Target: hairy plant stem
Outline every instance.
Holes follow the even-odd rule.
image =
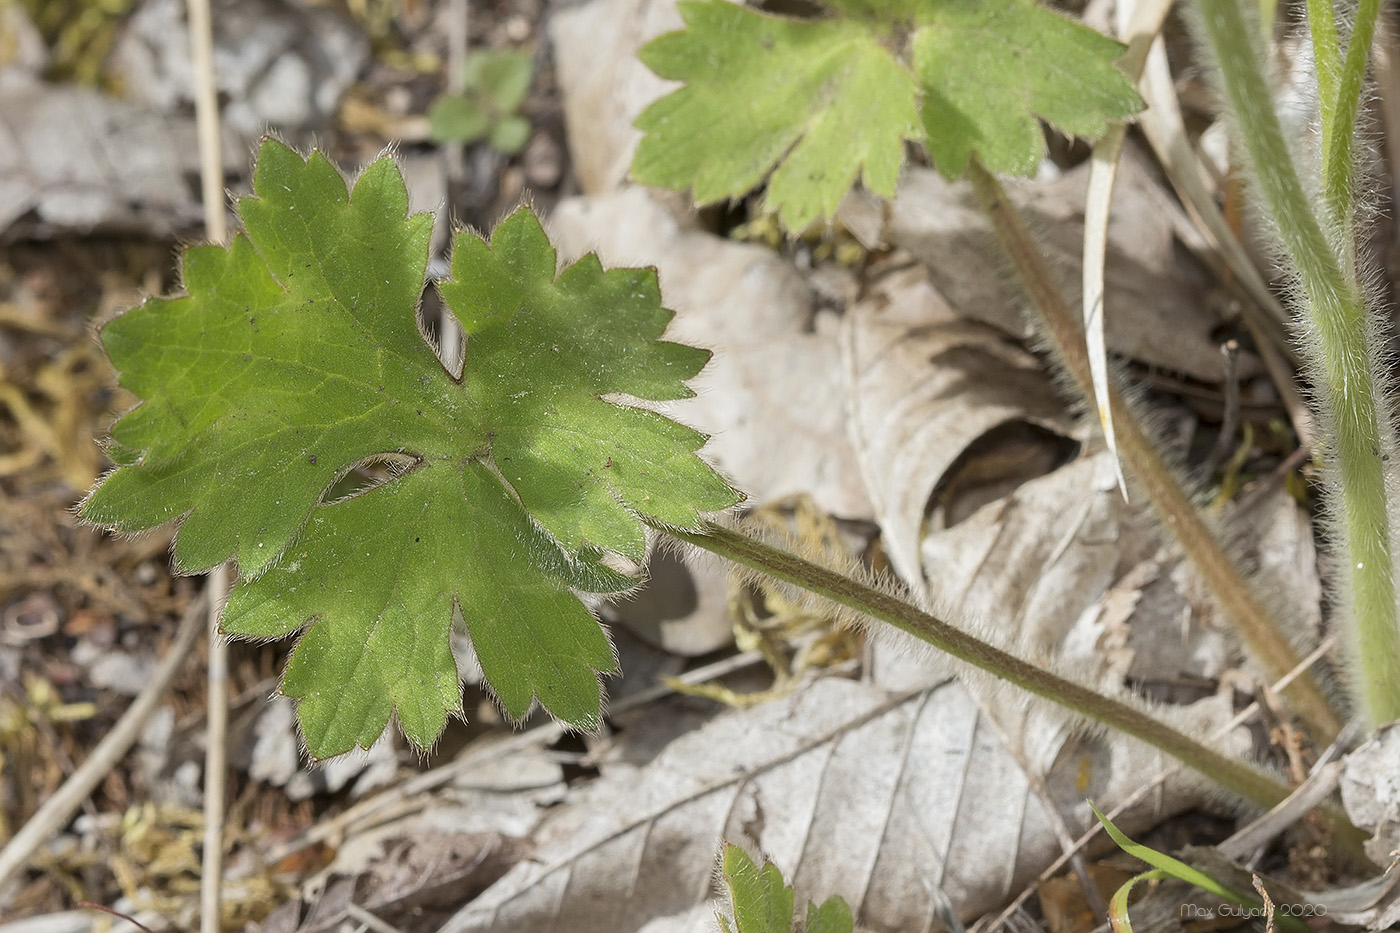
[[[1342,61],[1333,0],[1306,0],[1307,19],[1309,24],[1315,70],[1321,107],[1325,113],[1334,105],[1336,99],[1338,79]],[[1328,136],[1331,126],[1325,122],[1321,128],[1323,149],[1329,148]]]
[[[1172,532],[1270,678],[1278,680],[1299,664],[1299,657],[1203,520],[1158,453],[1117,387],[1109,383],[1109,402],[1120,454],[1167,528]],[[1062,296],[1046,262],[1000,183],[976,158],[971,159],[966,173],[1044,326],[1054,348],[1085,399],[1094,399],[1090,364],[1082,328]],[[1343,725],[1313,677],[1305,672],[1284,692],[1317,741],[1325,746],[1335,738]]]
[[[715,523],[706,523],[702,532],[689,532],[658,524],[654,527],[673,537],[891,625],[968,664],[1096,722],[1115,728],[1171,755],[1223,787],[1260,806],[1272,807],[1288,796],[1290,788],[1260,770],[1215,751],[1135,707],[1058,676],[1008,652],[980,640],[902,600],[842,574]],[[1322,808],[1351,853],[1358,851],[1361,835],[1336,808]]]
[[[1348,247],[1352,240],[1353,208],[1352,188],[1355,168],[1353,138],[1370,52],[1381,4],[1379,0],[1359,0],[1355,19],[1344,58],[1339,61],[1340,71],[1331,94],[1321,95],[1323,155],[1322,163],[1323,195],[1333,221]],[[1312,0],[1308,6],[1310,27],[1317,47],[1319,32],[1330,32],[1333,49],[1338,47],[1335,23],[1312,19],[1313,9],[1318,0]],[[1322,84],[1322,65],[1318,63],[1319,83]]]
[[[1363,19],[1370,0],[1363,0],[1336,92],[1329,136],[1331,158],[1324,157],[1324,186],[1329,194],[1340,184],[1338,200],[1328,205],[1335,235],[1332,242],[1307,199],[1281,130],[1264,77],[1262,51],[1236,0],[1198,0],[1205,32],[1219,65],[1224,95],[1254,172],[1256,187],[1273,219],[1302,286],[1310,332],[1304,346],[1317,384],[1317,398],[1330,428],[1328,506],[1338,528],[1347,613],[1339,613],[1355,669],[1351,687],[1366,723],[1374,725],[1400,718],[1400,645],[1385,464],[1390,433],[1382,428],[1377,358],[1368,338],[1364,296],[1354,267],[1350,210],[1351,136],[1356,104],[1347,97],[1358,98],[1375,15]],[[1344,153],[1347,166],[1334,164]]]

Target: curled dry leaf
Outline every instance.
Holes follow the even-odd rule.
[[[1105,323],[1109,351],[1212,382],[1223,379],[1223,365],[1211,332],[1220,323],[1204,302],[1205,278],[1194,276],[1174,247],[1173,214],[1179,211],[1137,160],[1125,152],[1114,193],[1106,267],[1106,304],[1112,311]],[[993,244],[989,223],[965,186],[947,183],[933,170],[911,169],[902,177],[884,237],[924,262],[937,289],[962,313],[1012,333],[1030,335],[1020,313],[1024,300]],[[1083,217],[1088,165],[1072,170],[1050,184],[1009,179],[1006,186],[1014,203],[1035,229],[1052,267],[1060,271],[1065,295],[1078,296]],[[1257,359],[1242,359],[1242,374],[1258,371]]]
[[[1074,458],[1080,446],[1054,389],[1035,359],[988,326],[956,316],[918,268],[889,276],[850,311],[847,333],[853,433],[892,565],[915,591],[957,611],[957,617],[986,623],[993,639],[1064,660],[1072,627],[1089,625],[1067,648],[1076,658],[1093,661],[1101,674],[1106,656],[1097,650],[1099,607],[1115,578],[1157,549],[1153,537],[1129,523],[1133,510],[1116,490],[1111,463],[1099,456]],[[886,673],[909,666],[893,658],[882,658]]]
[[[1237,662],[1233,640],[1193,572],[1162,541],[1140,496],[1127,503],[1117,489],[1112,462],[1098,447],[1079,453],[1084,427],[1073,427],[1036,360],[985,325],[958,317],[918,266],[886,275],[850,310],[845,334],[851,386],[851,429],[892,565],[912,588],[1001,643],[1069,665],[1093,683],[1207,681]],[[1262,499],[1241,521],[1237,554],[1299,624],[1298,636],[1315,636],[1320,593],[1310,525],[1296,503],[1280,491]],[[912,665],[880,649],[880,683],[897,687]]]
[[[968,501],[985,502],[985,495],[960,495],[1004,481],[1017,485],[1058,465],[1078,447],[1068,436],[1071,424],[1037,360],[992,327],[957,315],[930,283],[922,266],[892,272],[876,285],[872,294],[848,310],[844,335],[850,386],[851,434],[893,567],[918,591],[926,591],[918,548],[927,522],[926,510],[937,492],[948,511],[965,512]],[[997,431],[981,456],[968,456],[970,447]]]
[[[993,642],[1014,646],[1038,663],[1056,666],[1088,684],[1114,691],[1130,676],[1141,682],[1163,682],[1162,696],[1193,696],[1237,661],[1233,639],[1214,625],[1214,614],[1189,569],[1163,545],[1141,503],[1127,503],[1118,491],[1112,461],[1097,445],[1077,456],[1079,435],[1054,403],[1054,390],[1030,358],[975,323],[957,319],[917,268],[889,276],[849,312],[848,347],[851,366],[853,431],[891,559],[915,589]],[[1049,791],[1076,783],[1072,765],[1079,757],[1074,730],[1056,710],[1031,707],[1007,688],[985,690],[985,678],[972,681],[982,722],[996,723],[1004,754]],[[1272,570],[1292,568],[1284,590],[1304,604],[1316,595],[1310,535],[1287,496],[1274,496],[1257,513],[1258,563]],[[887,688],[912,686],[929,660],[908,660],[909,645],[884,637],[876,643],[874,680]],[[1026,835],[1035,820],[1026,815],[1006,827],[977,823],[983,841]],[[1199,711],[1214,708],[1219,723],[1230,713],[1228,698],[1213,696]],[[1120,754],[1131,754],[1131,745],[1112,735],[1102,740]],[[1191,734],[1210,734],[1212,724],[1202,719]],[[987,782],[1006,787],[1003,774]]]

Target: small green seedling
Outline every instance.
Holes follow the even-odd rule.
[[[1128,910],[1128,901],[1134,886],[1143,881],[1175,879],[1192,885],[1240,908],[1263,915],[1266,907],[1260,899],[1223,883],[1209,873],[1192,867],[1173,857],[1130,839],[1091,802],[1091,808],[1104,830],[1123,851],[1147,863],[1153,868],[1130,879],[1116,891],[1109,905],[1109,920],[1116,933],[1133,933]],[[1292,933],[1306,933],[1311,928],[1297,916],[1282,913],[1277,916],[1279,925]]]
[[[463,67],[463,92],[444,94],[435,100],[427,114],[431,139],[435,142],[473,143],[484,139],[495,149],[507,155],[518,153],[529,141],[531,129],[528,119],[519,113],[528,95],[533,77],[531,56],[519,50],[490,50],[471,53]]]
[[[837,896],[830,897],[820,905],[808,902],[805,921],[795,918],[795,891],[786,884],[779,869],[769,861],[760,867],[741,847],[726,843],[721,854],[721,873],[729,899],[730,915],[718,914],[720,929],[727,933],[852,933],[854,922],[850,908],[844,900]]]

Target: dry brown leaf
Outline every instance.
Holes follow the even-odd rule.
[[[958,317],[917,267],[884,278],[848,314],[847,340],[851,387],[852,431],[893,567],[914,590],[956,613],[953,621],[985,628],[987,637],[1042,657],[1093,663],[1097,683],[1108,656],[1097,648],[1107,623],[1098,618],[1111,584],[1157,549],[1155,537],[1117,490],[1111,461],[1101,454],[1073,459],[1079,448],[1053,386],[1033,358],[984,324]],[[905,665],[886,657],[879,678]]]
[[[310,902],[284,905],[260,927],[261,933],[320,933],[363,926],[366,916],[403,933],[425,933],[436,929],[453,907],[486,888],[528,853],[528,846],[518,839],[496,833],[460,833],[426,830],[385,840],[380,856],[353,875],[334,875]]]
[[[1367,844],[1368,855],[1379,864],[1388,865],[1400,858],[1400,725],[1392,724],[1381,729],[1363,745],[1346,757],[1340,784],[1343,804],[1355,825],[1374,834],[1374,838]]]
[[[936,901],[945,896],[964,919],[1005,901],[1058,853],[1057,820],[1081,830],[1092,818],[1082,800],[1119,801],[1162,764],[1159,754],[1135,745],[1077,736],[1037,706],[997,722],[961,685],[947,680],[916,692],[895,693],[852,681],[824,679],[789,697],[756,707],[727,711],[697,731],[680,737],[640,770],[615,768],[542,826],[535,859],[520,864],[444,926],[443,933],[495,930],[517,933],[565,929],[579,933],[707,929],[714,853],[720,839],[732,840],[773,859],[800,890],[844,896],[870,930],[909,932],[938,929]],[[1126,820],[1131,824],[1161,817],[1202,798],[1184,781]],[[1033,785],[1049,773],[1042,797]],[[1208,719],[1228,712],[1216,704]]]
[[[1205,380],[1221,381],[1224,370],[1212,332],[1220,323],[1205,302],[1207,284],[1175,250],[1172,215],[1179,210],[1139,162],[1125,152],[1114,194],[1106,268],[1106,305],[1114,310],[1105,323],[1109,351]],[[926,265],[937,289],[962,313],[1013,334],[1030,336],[1030,329],[1020,313],[1026,302],[993,241],[989,223],[964,184],[950,184],[933,170],[910,168],[901,179],[884,238],[907,250]],[[1012,200],[1034,228],[1051,264],[1061,275],[1064,294],[1077,297],[1083,239],[1082,224],[1088,169],[1087,163],[1051,183],[1009,180],[1007,186]],[[1258,372],[1258,360],[1241,357],[1242,373]]]
[[[1125,501],[1116,486],[1113,464],[1091,432],[1088,451],[1073,459],[1086,428],[1075,428],[1059,407],[1056,390],[1031,357],[985,325],[957,316],[918,266],[883,276],[849,312],[846,334],[853,436],[893,567],[914,590],[997,642],[1070,665],[1091,682],[1120,687],[1125,678],[1168,685],[1187,681],[1192,700],[1235,661],[1234,639],[1199,580],[1170,545],[1165,547],[1142,500]],[[1279,490],[1242,517],[1235,550],[1246,567],[1251,567],[1299,636],[1316,636],[1320,589],[1307,514]],[[882,651],[880,683],[897,687],[902,662]]]
[[[670,83],[658,77],[637,59],[637,50],[649,39],[684,26],[674,0],[600,0],[560,11],[551,18],[550,35],[554,47],[557,82],[562,94],[572,166],[585,195],[611,193],[625,182],[640,133],[632,124],[646,106],[666,92]]]
[[[987,500],[987,490],[1009,480],[1011,488],[1058,465],[1079,446],[1068,436],[1071,423],[1037,360],[990,326],[959,316],[932,286],[921,266],[896,271],[877,282],[870,295],[847,310],[844,336],[849,373],[850,432],[883,535],[884,546],[896,571],[916,590],[926,593],[919,550],[933,508],[942,507],[942,521],[951,522]],[[984,438],[990,441],[970,457],[968,450]],[[1008,490],[992,492],[993,500]]]

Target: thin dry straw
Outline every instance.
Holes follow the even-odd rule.
[[[225,818],[225,783],[228,710],[227,693],[227,644],[218,631],[219,612],[228,592],[228,565],[222,565],[210,572],[206,580],[206,598],[210,607],[207,688],[208,725],[204,777],[204,828],[201,883],[201,933],[220,933],[223,862],[223,826]],[[211,243],[225,244],[228,236],[224,197],[220,128],[213,69],[212,21],[209,0],[187,0],[188,25],[195,84],[195,100],[202,194],[206,234]]]

